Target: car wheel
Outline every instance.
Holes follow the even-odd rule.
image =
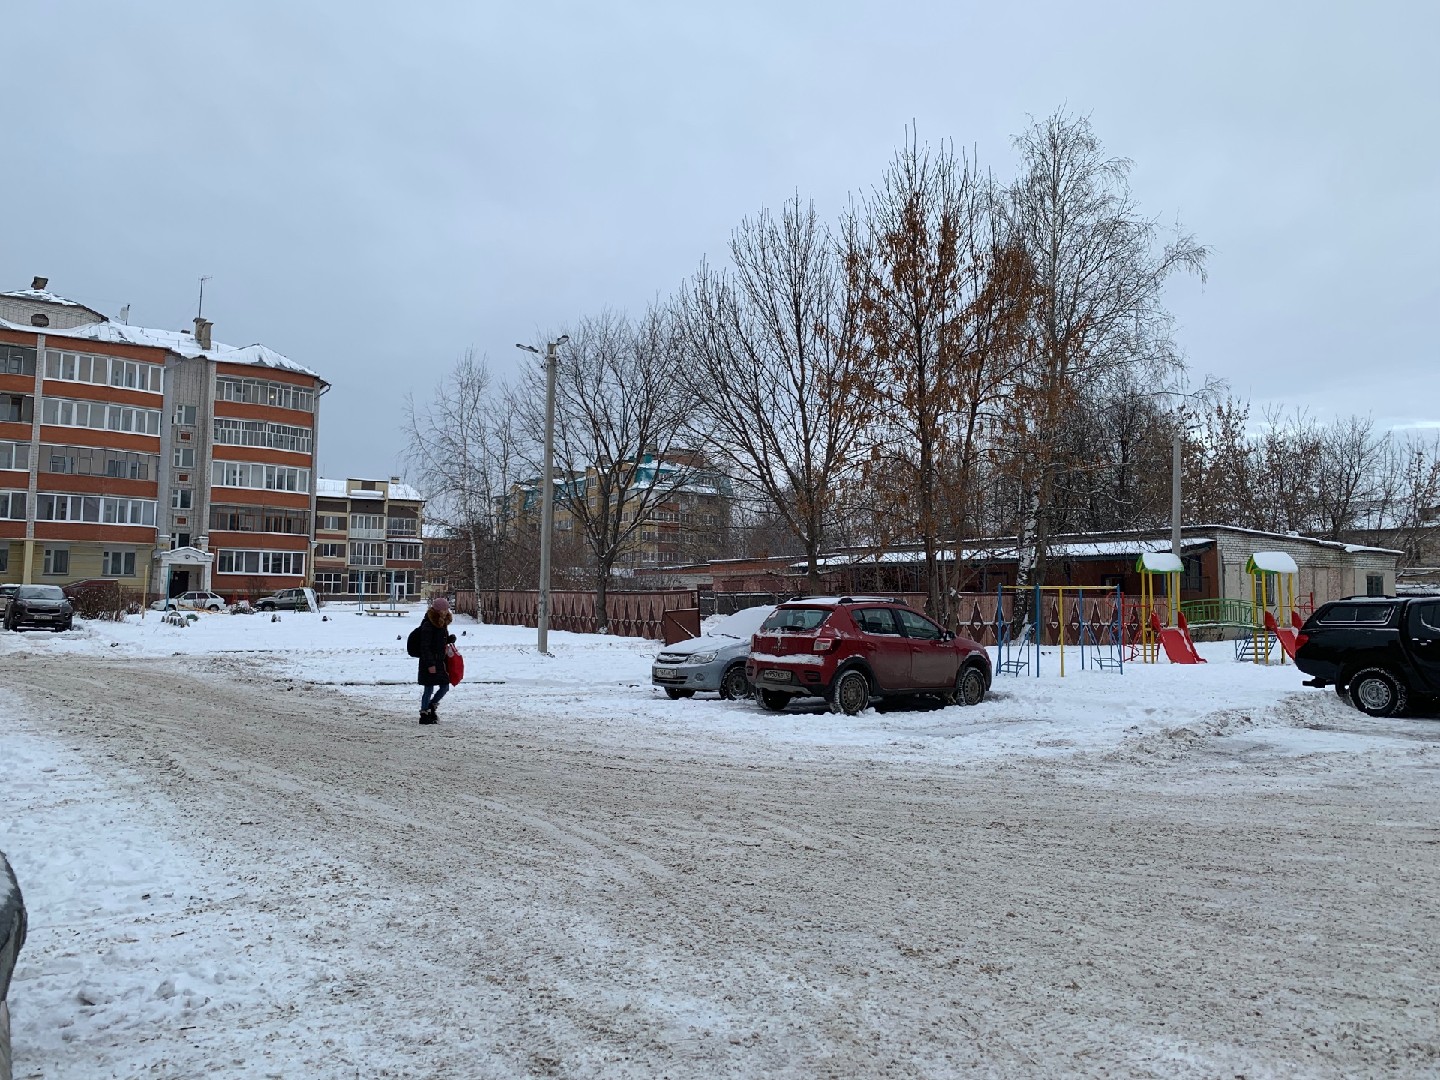
[[[1370,668],[1358,672],[1349,680],[1348,687],[1350,700],[1354,706],[1368,715],[1376,717],[1388,717],[1402,714],[1407,704],[1407,686],[1384,668]]]
[[[722,699],[729,700],[742,699],[749,696],[750,688],[743,664],[734,664],[724,672],[720,685],[720,695]]]
[[[692,689],[682,689],[670,687],[665,687],[666,696],[673,700],[693,697],[695,691]]]
[[[966,707],[978,704],[984,699],[986,689],[984,674],[980,669],[973,665],[962,668],[957,678],[956,689],[953,695],[953,703]]]
[[[789,703],[791,695],[784,692],[762,688],[758,693],[758,701],[765,710],[773,712],[782,712]]]
[[[219,612],[221,609],[220,605],[216,604],[212,604],[207,608],[212,612]]]
[[[857,715],[869,705],[871,690],[868,679],[862,671],[852,669],[841,674],[831,687],[830,704],[832,711],[841,712],[847,715]]]

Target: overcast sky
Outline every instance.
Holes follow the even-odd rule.
[[[1358,410],[1388,425],[1440,425],[1440,355],[1434,323],[1440,308],[1440,67],[1440,3],[1075,4],[930,2],[519,3],[51,2],[8,9],[1,75],[8,161],[0,177],[0,288],[19,288],[46,274],[54,291],[114,315],[128,302],[133,323],[181,329],[194,317],[200,275],[217,340],[275,347],[334,383],[322,406],[320,468],[327,477],[398,472],[404,393],[425,399],[468,345],[505,375],[523,359],[512,344],[608,307],[637,311],[723,249],[736,222],[799,191],[829,216],[878,179],[913,118],[924,140],[955,139],[1006,178],[1012,171],[1011,135],[1061,105],[1088,115],[1110,153],[1134,159],[1133,187],[1143,210],[1181,223],[1213,248],[1208,285],[1181,281],[1169,293],[1194,374],[1222,376],[1242,396],[1309,407],[1322,418]]]

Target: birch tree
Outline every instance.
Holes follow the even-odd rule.
[[[1173,337],[1173,321],[1163,304],[1163,286],[1174,273],[1187,272],[1203,275],[1207,250],[1192,237],[1177,231],[1163,242],[1158,222],[1141,214],[1129,188],[1130,161],[1107,157],[1088,120],[1061,111],[1033,125],[1015,141],[1022,160],[1021,176],[1011,185],[1007,207],[1014,233],[1028,253],[1036,280],[1028,363],[1008,412],[1013,436],[1025,446],[1024,504],[1019,523],[1021,585],[1043,576],[1049,529],[1048,511],[1057,473],[1051,438],[1082,393],[1125,371],[1135,380],[1160,386],[1183,367]]]

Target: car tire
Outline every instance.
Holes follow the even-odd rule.
[[[684,689],[669,687],[665,687],[665,693],[670,699],[674,700],[693,697],[695,692],[693,689]]]
[[[791,695],[785,692],[761,688],[756,695],[760,704],[765,710],[772,712],[782,712],[790,702]]]
[[[723,673],[718,692],[723,700],[733,700],[742,699],[750,696],[750,685],[745,673],[744,664],[733,664]]]
[[[1360,670],[1348,680],[1349,699],[1355,707],[1370,716],[1384,718],[1403,714],[1407,705],[1408,690],[1404,682],[1386,669],[1377,667]]]
[[[983,671],[973,663],[962,668],[957,677],[956,688],[953,695],[953,703],[963,707],[973,706],[984,700],[986,685]]]
[[[871,689],[869,678],[859,669],[853,668],[841,673],[832,685],[829,696],[829,704],[832,711],[854,716],[862,712],[868,707],[871,696]]]

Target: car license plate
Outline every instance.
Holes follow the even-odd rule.
[[[767,669],[761,673],[761,678],[768,681],[779,682],[786,682],[791,681],[792,677],[791,673],[787,671],[771,669]]]
[[[670,667],[654,667],[653,672],[654,678],[669,679],[677,678],[677,669]]]

